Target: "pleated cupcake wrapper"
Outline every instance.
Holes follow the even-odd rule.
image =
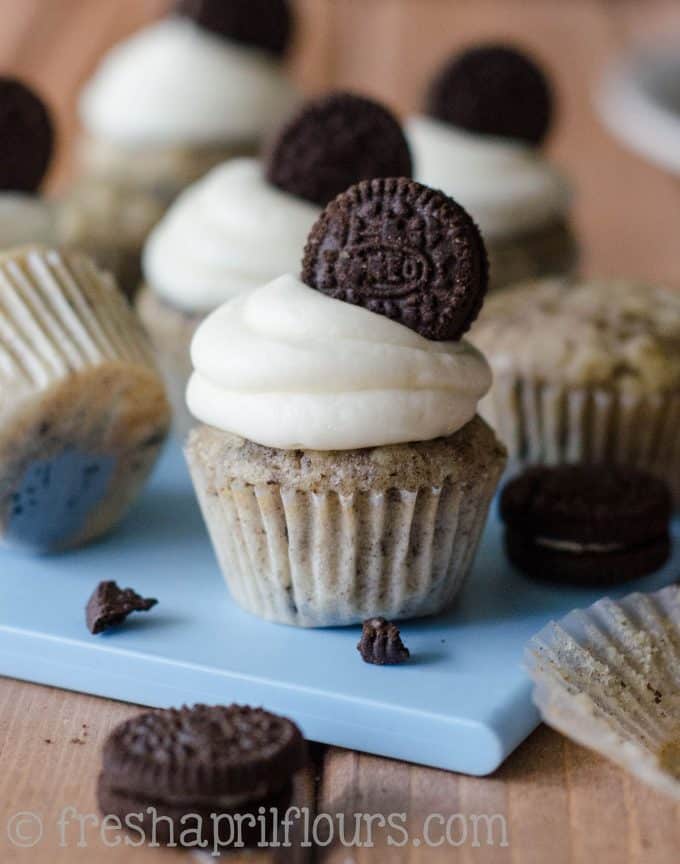
[[[41,391],[71,375],[105,363],[128,363],[153,367],[152,355],[144,332],[131,315],[129,308],[109,277],[99,271],[89,258],[37,248],[0,259],[0,380],[3,384],[0,406],[0,416],[11,414],[18,401]]]
[[[587,609],[574,611],[560,621],[551,623],[532,639],[527,648],[526,662],[535,684],[534,699],[545,721],[576,741],[599,752],[658,789],[680,800],[680,586],[671,586],[653,594],[632,594],[618,602],[605,598]]]
[[[167,407],[146,334],[111,278],[101,273],[88,257],[35,247],[0,256],[0,522],[0,534],[8,535],[11,510],[10,497],[30,471],[66,452],[92,458],[101,470],[112,471],[105,491],[82,519],[82,530],[64,542],[83,542],[113,526],[137,495],[154,462],[168,425]],[[61,499],[68,497],[70,477],[63,477]],[[99,464],[100,457],[113,462]],[[85,470],[76,464],[73,471]]]
[[[190,450],[188,454],[191,471],[208,528],[230,592],[239,605],[260,617],[300,626],[329,626],[356,623],[376,614],[395,619],[430,615],[448,607],[459,592],[470,569],[501,468],[484,476],[479,486],[456,484],[455,478],[443,486],[345,494],[303,491],[274,484],[254,485],[236,481],[218,491],[211,488],[198,456]]]
[[[612,461],[636,465],[656,473],[669,483],[677,504],[680,500],[680,392],[641,394],[602,388],[572,387],[531,382],[511,374],[496,374],[491,393],[481,402],[480,413],[494,428],[509,450],[511,468],[533,463],[590,462]]]

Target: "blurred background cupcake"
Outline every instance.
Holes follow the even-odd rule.
[[[576,265],[576,245],[569,222],[569,189],[563,177],[546,161],[541,149],[552,123],[554,111],[553,89],[540,66],[524,53],[502,44],[484,44],[454,55],[431,81],[425,102],[425,114],[411,117],[406,126],[413,153],[416,178],[457,198],[469,211],[484,233],[490,261],[491,288],[499,288],[534,276],[569,273]]]
[[[0,254],[0,514],[0,543],[41,554],[78,546],[100,536],[118,524],[140,492],[156,460],[168,428],[169,411],[161,380],[154,367],[150,345],[141,325],[109,275],[101,272],[89,257],[33,245]]]
[[[298,98],[284,71],[284,56],[292,36],[293,24],[287,0],[177,0],[167,17],[144,28],[111,49],[82,91],[79,108],[84,134],[80,144],[81,179],[71,190],[63,212],[63,232],[68,242],[87,249],[119,274],[124,289],[130,293],[139,280],[139,255],[145,236],[178,193],[214,166],[232,157],[256,153],[269,132],[277,127]]]
[[[615,462],[647,468],[667,481],[680,502],[680,438],[677,432],[680,421],[680,294],[660,287],[632,282],[601,281],[572,284],[559,280],[545,280],[512,288],[489,299],[471,334],[471,339],[487,356],[494,372],[494,385],[479,409],[508,447],[511,464],[578,462]]]
[[[40,195],[39,191],[51,162],[54,149],[54,128],[50,113],[40,97],[22,82],[12,77],[0,77],[0,249],[36,242],[51,244],[55,242],[57,232],[54,206]]]
[[[185,404],[185,390],[191,371],[189,348],[195,330],[208,313],[230,298],[258,287],[285,272],[298,272],[306,237],[325,204],[353,183],[366,177],[411,176],[411,163],[408,145],[398,121],[380,104],[353,94],[338,92],[306,102],[281,130],[264,162],[246,158],[233,160],[212,170],[208,175],[183,193],[150,235],[143,256],[145,284],[138,301],[139,312],[153,340],[173,404],[177,431],[183,437],[192,423]]]

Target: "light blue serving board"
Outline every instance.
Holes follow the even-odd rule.
[[[163,456],[153,482],[120,531],[104,541],[75,553],[49,558],[31,558],[0,552],[0,674],[146,705],[163,707],[197,702],[258,704],[296,719],[309,739],[480,776],[494,771],[539,722],[530,698],[531,685],[521,666],[524,645],[549,619],[597,600],[598,592],[538,586],[510,569],[501,550],[501,529],[495,518],[490,520],[474,571],[455,610],[442,617],[403,623],[401,632],[413,658],[399,668],[365,665],[356,650],[359,629],[300,630],[261,621],[238,609],[228,595],[205,532],[179,448],[172,444]],[[85,628],[84,607],[93,588],[102,579],[114,579],[160,601],[151,612],[132,615],[125,626],[94,638]],[[652,590],[678,578],[678,551],[672,563],[659,574],[621,588],[618,595],[635,589]]]

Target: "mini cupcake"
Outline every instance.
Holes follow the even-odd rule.
[[[169,414],[162,384],[152,364],[150,348],[140,325],[110,277],[99,271],[90,259],[33,245],[0,255],[0,498],[0,540],[3,544],[41,553],[72,548],[102,535],[119,522],[137,496],[153,466],[167,430]]]
[[[517,287],[491,298],[472,333],[472,341],[486,354],[494,371],[494,387],[479,410],[509,448],[511,463],[612,462],[637,465],[659,475],[670,484],[678,501],[680,494],[680,445],[676,429],[680,420],[680,296],[663,288],[633,283],[570,283],[558,280],[544,280]]]
[[[206,522],[232,596],[242,607],[261,617],[303,627],[351,624],[373,616],[401,618],[435,614],[453,603],[470,568],[506,454],[488,426],[476,416],[477,403],[491,383],[485,359],[461,337],[478,312],[488,279],[482,238],[467,213],[449,198],[404,178],[364,181],[332,201],[313,228],[304,255],[302,281],[289,274],[220,306],[197,330],[192,347],[194,371],[186,396],[193,415],[203,423],[190,434],[186,456]]]
[[[520,280],[572,271],[576,263],[576,247],[568,219],[569,196],[565,180],[545,160],[540,150],[551,124],[553,109],[551,88],[543,72],[531,59],[511,48],[500,45],[482,45],[453,57],[433,80],[427,96],[425,115],[412,117],[406,126],[414,157],[417,180],[451,194],[467,208],[483,232],[489,256],[492,288],[499,288]]]
[[[36,93],[18,80],[8,77],[0,77],[0,249],[7,249],[18,245],[35,242],[54,244],[56,231],[53,206],[37,194],[50,165],[54,147],[54,127],[49,111]]]
[[[79,104],[85,134],[80,147],[83,177],[70,194],[64,217],[64,230],[70,243],[86,249],[117,268],[127,289],[135,288],[139,280],[139,255],[145,238],[161,214],[180,191],[216,165],[235,156],[255,154],[268,133],[276,128],[298,98],[284,71],[283,58],[293,28],[287,0],[177,0],[172,15],[140,31],[111,49],[84,90]]]
[[[408,146],[398,122],[385,108],[370,100],[347,93],[334,93],[306,103],[281,131],[264,164],[252,159],[233,160],[215,169],[181,196],[150,236],[144,252],[145,286],[139,300],[139,311],[155,345],[174,408],[178,433],[183,436],[192,424],[185,405],[186,386],[191,370],[189,347],[194,332],[206,315],[230,298],[266,283],[280,274],[297,270],[308,232],[326,203],[357,180],[392,175],[410,175],[411,165]]]

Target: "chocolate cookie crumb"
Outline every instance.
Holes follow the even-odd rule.
[[[364,662],[377,665],[396,665],[404,662],[409,659],[410,653],[403,643],[397,626],[382,617],[374,617],[363,622],[362,635],[357,647]]]
[[[129,614],[135,611],[147,611],[157,604],[157,598],[143,598],[131,588],[120,589],[115,581],[102,581],[98,585],[88,601],[86,609],[86,624],[92,634],[98,634],[114,626],[122,623]]]

